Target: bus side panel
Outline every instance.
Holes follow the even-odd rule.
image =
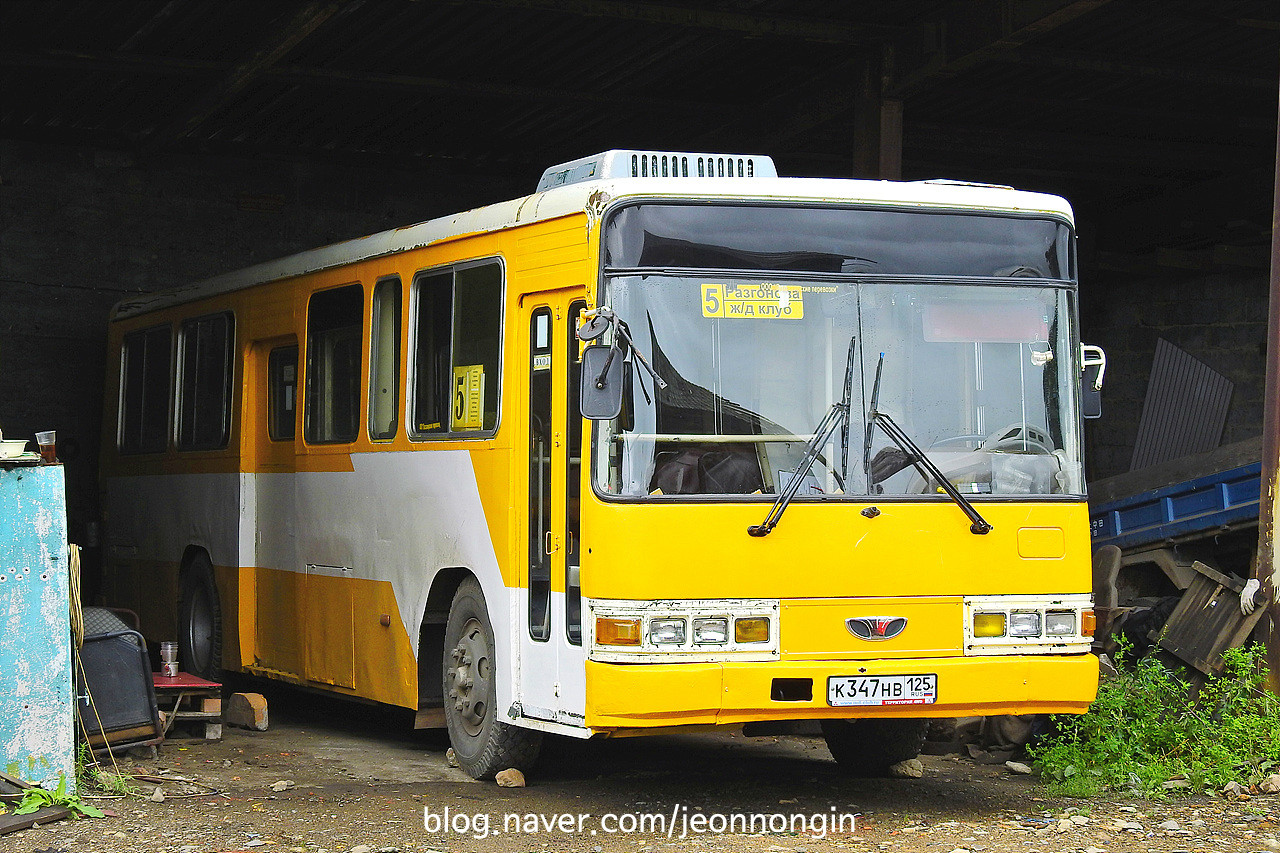
[[[426,448],[407,452],[351,453],[349,470],[313,470],[298,473],[298,554],[304,565],[294,582],[300,586],[299,619],[302,626],[302,674],[307,680],[391,704],[417,708],[415,647],[431,578],[441,568],[466,567],[477,575],[485,592],[500,648],[510,642],[509,606],[490,529],[479,494],[473,456],[495,457],[487,479],[494,482],[505,469],[505,454],[473,452],[461,449]],[[499,701],[511,702],[499,680]]]
[[[106,506],[110,509],[107,536],[108,561],[113,565],[115,601],[135,603],[147,638],[158,641],[177,637],[178,569],[189,545],[205,549],[214,565],[222,599],[224,626],[234,624],[234,600],[227,600],[232,585],[226,572],[238,569],[239,476],[234,473],[186,473],[107,478],[104,483]]]

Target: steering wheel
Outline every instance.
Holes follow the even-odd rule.
[[[987,434],[962,434],[939,439],[928,445],[930,450],[954,444],[966,442],[985,442],[988,438]]]
[[[1014,422],[990,434],[960,434],[936,440],[929,445],[929,450],[945,447],[951,445],[972,442],[979,443],[974,449],[992,452],[1015,452],[1021,450],[1044,454],[1053,453],[1053,443],[1045,430],[1019,422]]]
[[[1029,452],[1048,455],[1053,453],[1053,443],[1046,431],[1021,422],[1013,422],[986,437],[978,449],[994,452]]]

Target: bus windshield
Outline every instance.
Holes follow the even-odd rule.
[[[622,416],[595,427],[594,477],[600,492],[628,497],[709,496],[770,496],[786,488],[820,422],[844,396],[846,365],[853,364],[848,420],[827,441],[802,479],[796,499],[865,498],[870,495],[945,499],[934,480],[879,429],[866,429],[877,374],[876,410],[889,415],[959,491],[972,498],[1083,494],[1077,409],[1074,290],[1070,282],[1002,271],[988,277],[698,270],[606,270],[604,299],[627,324],[633,341],[668,385],[657,389],[642,369],[631,370]]]

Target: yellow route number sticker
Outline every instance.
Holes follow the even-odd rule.
[[[483,429],[484,381],[484,365],[463,365],[454,367],[453,388],[452,429],[456,431],[475,430]]]
[[[701,284],[702,300],[702,316],[707,317],[731,319],[803,319],[803,288],[798,285],[779,285],[767,283],[732,284]]]

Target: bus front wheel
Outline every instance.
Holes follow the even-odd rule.
[[[495,645],[494,636],[482,590],[474,577],[462,582],[454,596],[446,625],[443,667],[444,710],[451,743],[459,766],[475,779],[488,779],[507,767],[527,771],[535,764],[541,745],[541,733],[503,723],[497,719]]]
[[[180,670],[216,682],[221,676],[221,652],[222,630],[220,603],[211,563],[207,555],[201,552],[195,556],[182,576],[179,609],[179,650]]]
[[[889,768],[900,762],[917,758],[924,743],[929,720],[924,719],[876,719],[823,720],[821,726],[830,753],[843,770],[851,775],[863,777],[888,776]]]

